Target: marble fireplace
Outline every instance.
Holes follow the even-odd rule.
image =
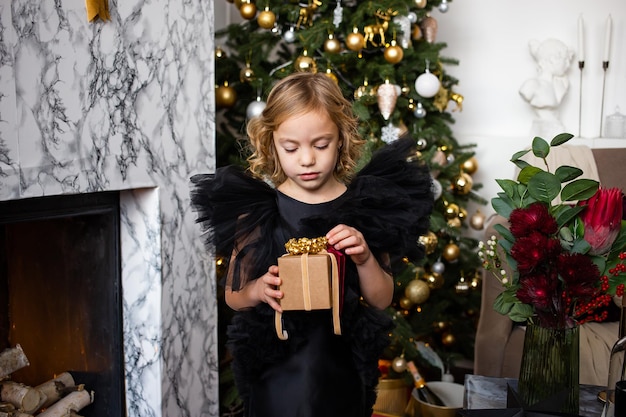
[[[87,22],[84,2],[43,2],[35,0],[0,0],[0,202],[46,197],[115,192],[119,194],[119,227],[123,390],[125,413],[129,416],[218,416],[217,317],[213,260],[204,248],[189,202],[189,176],[214,170],[213,3],[200,0],[131,0],[123,2],[108,0],[112,20]]]

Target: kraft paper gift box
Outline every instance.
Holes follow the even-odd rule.
[[[325,309],[332,309],[334,334],[341,335],[340,320],[340,312],[343,293],[344,255],[329,247],[329,253],[325,249],[313,250],[309,253],[301,250],[303,246],[302,241],[298,241],[295,247],[290,246],[291,241],[286,244],[289,254],[278,258],[279,275],[282,281],[280,289],[283,293],[283,297],[280,302],[283,311],[303,310],[305,311]],[[278,337],[284,341],[288,338],[287,332],[282,329],[282,313],[276,311],[275,318],[275,326]],[[325,239],[320,242],[315,241],[316,246],[325,245]],[[311,240],[305,239],[304,242],[308,243]],[[294,250],[299,251],[294,255]]]
[[[332,254],[321,254],[287,255],[278,259],[279,274],[282,281],[280,288],[284,295],[280,302],[283,311],[298,310],[315,310],[332,308],[331,258]]]

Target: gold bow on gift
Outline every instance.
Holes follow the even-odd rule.
[[[311,297],[311,287],[309,269],[309,255],[326,255],[330,261],[330,275],[331,305],[333,316],[333,324],[334,334],[341,335],[340,316],[340,272],[337,258],[334,254],[327,252],[326,248],[328,243],[326,237],[319,237],[317,238],[308,238],[290,239],[285,245],[287,252],[282,258],[293,256],[300,258],[300,267],[296,269],[295,273],[301,276],[303,303],[302,307],[292,308],[307,311],[317,308],[328,308],[328,303],[321,307],[312,306]],[[275,312],[275,326],[278,337],[282,340],[288,340],[288,335],[282,325],[282,312]],[[285,275],[281,273],[282,267],[278,274]],[[293,267],[288,270],[294,271]]]

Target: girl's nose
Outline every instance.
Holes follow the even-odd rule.
[[[302,149],[300,153],[300,164],[303,166],[310,166],[314,164],[315,160],[314,154],[312,150],[308,149]]]

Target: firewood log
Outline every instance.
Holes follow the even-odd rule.
[[[37,389],[23,384],[8,380],[4,381],[0,381],[0,400],[11,403],[18,409],[26,413],[32,413],[37,410],[46,399],[44,394]]]
[[[18,370],[29,365],[30,364],[20,345],[18,343],[14,348],[10,348],[3,350],[0,354],[0,379],[5,377]]]
[[[77,390],[77,388],[74,379],[69,372],[64,372],[55,378],[38,385],[36,388],[40,390],[46,397],[46,401],[42,404],[40,408],[45,408],[59,400],[62,397],[68,393],[68,390]]]
[[[40,417],[67,417],[72,411],[76,412],[80,410],[93,402],[94,393],[84,390],[80,390],[71,393],[62,398],[37,416]]]

